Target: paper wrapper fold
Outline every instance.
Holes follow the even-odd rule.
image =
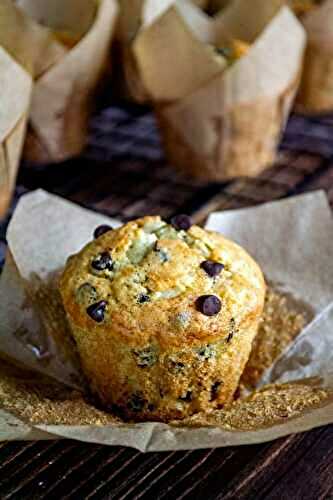
[[[325,0],[324,2],[307,13],[302,19],[303,24],[307,33],[308,43],[306,51],[301,85],[297,100],[298,110],[308,113],[323,113],[333,111],[333,0]]]
[[[264,391],[256,395],[254,400],[235,403],[242,406],[245,417],[239,424],[228,411],[218,410],[207,415],[198,414],[183,422],[174,422],[169,425],[150,422],[134,424],[124,423],[117,417],[98,410],[85,400],[84,387],[76,361],[67,349],[66,326],[61,304],[57,302],[56,276],[70,254],[77,251],[89,240],[96,225],[103,223],[118,224],[105,217],[86,210],[62,199],[39,190],[21,198],[8,230],[9,253],[0,283],[1,300],[0,305],[0,353],[15,362],[66,384],[63,389],[51,389],[52,384],[43,384],[41,378],[29,389],[31,375],[24,376],[12,373],[6,366],[0,363],[0,439],[52,439],[64,437],[90,442],[129,446],[145,451],[188,449],[258,443],[333,422],[333,375],[330,355],[333,345],[332,285],[333,281],[332,253],[333,229],[331,213],[324,192],[318,192],[253,208],[212,214],[208,221],[208,228],[221,231],[248,249],[261,265],[269,282],[310,308],[314,319],[299,336],[264,374],[260,382]],[[265,411],[260,425],[249,416],[257,400]],[[291,392],[312,395],[311,405],[288,397]],[[266,384],[288,382],[289,386],[276,386],[272,395]]]
[[[115,47],[120,61],[121,71],[116,75],[120,80],[121,93],[127,97],[141,104],[146,103],[150,101],[150,97],[145,87],[133,53],[133,45],[135,38],[139,31],[144,20],[146,11],[158,14],[164,11],[176,1],[174,0],[119,0],[119,18],[117,30]],[[184,0],[184,4],[190,2],[196,6],[203,9],[208,7],[208,0]]]
[[[19,161],[24,140],[32,88],[32,79],[22,67],[12,59],[8,53],[0,47],[0,88],[2,103],[0,110],[0,217],[4,215],[9,204],[15,184]]]
[[[48,29],[40,26],[25,16],[15,5],[11,0],[2,0],[0,6],[0,86],[1,96],[0,119],[0,218],[4,215],[9,204],[14,187],[26,131],[26,127],[33,88],[32,76],[46,69],[48,63],[56,61],[63,54],[63,49]]]
[[[111,39],[114,31],[118,8],[115,0],[101,0],[97,3],[93,0],[80,1],[76,0],[50,0],[46,2],[31,0],[18,0],[18,4],[28,16],[47,25],[61,43],[63,54],[56,61],[52,60],[43,71],[36,74],[30,114],[30,125],[24,154],[26,159],[36,162],[58,162],[80,153],[86,143],[88,119],[92,109],[93,98],[102,75],[109,63]]]
[[[52,44],[49,31],[40,27],[25,17],[15,6],[11,0],[2,0],[0,7],[0,88],[1,96],[0,119],[0,217],[4,215],[9,204],[14,187],[25,134],[32,92],[32,75],[35,70],[39,58],[43,59],[47,50],[50,57],[54,58],[58,52],[57,44]]]
[[[134,43],[136,59],[146,88],[154,102],[166,150],[171,163],[187,173],[210,180],[222,180],[239,176],[255,176],[274,161],[277,146],[299,84],[305,41],[304,30],[292,12],[279,1],[256,0],[250,3],[245,0],[237,0],[229,5],[213,20],[192,6],[177,2],[156,18],[146,12],[145,22]],[[249,51],[231,65],[227,65],[226,60],[215,52],[214,47],[223,47],[223,43],[231,39],[240,39],[250,45]]]

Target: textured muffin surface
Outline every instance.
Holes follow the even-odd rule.
[[[118,406],[127,418],[167,420],[171,418],[182,418],[198,411],[221,406],[231,400],[248,357],[263,307],[265,286],[262,274],[258,266],[242,248],[218,234],[193,226],[186,230],[178,229],[156,217],[145,217],[108,232],[86,245],[81,252],[69,258],[60,285],[64,305],[85,372],[93,390],[106,407]]]

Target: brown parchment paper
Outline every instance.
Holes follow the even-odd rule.
[[[141,25],[142,11],[145,0],[119,0],[119,14],[115,38],[114,49],[120,62],[119,69],[115,75],[115,78],[118,79],[118,86],[122,95],[139,103],[144,103],[149,101],[149,97],[142,83],[132,51],[132,43]]]
[[[52,37],[49,30],[40,27],[35,23],[26,18],[11,0],[3,0],[0,5],[0,86],[1,96],[0,119],[0,216],[3,216],[8,206],[15,183],[18,166],[25,135],[27,121],[32,91],[32,75],[40,61],[44,61],[46,53],[50,59],[56,58],[61,50],[59,45]]]
[[[164,11],[173,4],[176,0],[119,0],[119,16],[116,34],[115,47],[116,52],[120,61],[120,69],[114,77],[119,79],[118,84],[122,94],[128,98],[140,103],[146,103],[150,101],[150,97],[145,88],[133,53],[133,43],[145,17],[145,12],[155,13],[158,15]],[[203,9],[208,6],[208,0],[184,0],[185,3],[190,2]]]
[[[307,34],[308,41],[305,56],[301,85],[297,99],[297,105],[299,110],[309,113],[319,113],[328,112],[333,110],[333,0],[324,0],[321,4],[315,7],[304,15],[301,19]]]
[[[39,190],[22,198],[14,214],[8,229],[7,237],[10,242],[10,248],[1,278],[1,289],[7,292],[2,293],[3,307],[0,314],[1,334],[1,352],[19,361],[24,365],[39,371],[71,386],[78,388],[82,387],[82,381],[75,362],[71,357],[69,351],[64,350],[66,326],[59,296],[56,289],[56,276],[70,254],[74,253],[92,238],[93,230],[100,224],[110,223],[110,219],[104,216],[84,209],[67,201]],[[44,241],[44,250],[39,246],[39,241]],[[120,224],[116,221],[111,221],[113,227]]]
[[[134,52],[144,85],[154,102],[166,152],[172,164],[189,174],[208,179],[217,180],[240,176],[255,176],[274,161],[277,145],[299,83],[305,44],[305,31],[292,12],[279,0],[253,0],[235,0],[213,19],[186,2],[176,1],[160,15],[156,15],[156,11],[146,9],[143,24],[134,42]],[[217,54],[214,47],[221,47],[229,39],[239,39],[251,45],[248,52],[231,65],[227,65],[226,59]]]
[[[120,422],[117,418],[104,414],[111,422],[89,425],[54,423],[48,418],[40,422],[39,411],[47,399],[42,396],[32,420],[28,421],[5,408],[0,414],[0,439],[50,439],[58,436],[99,443],[130,446],[143,451],[186,449],[247,444],[267,441],[295,432],[299,432],[333,422],[333,401],[331,395],[323,399],[320,387],[333,388],[333,374],[330,365],[333,342],[332,286],[333,280],[332,256],[333,226],[330,208],[323,192],[313,193],[252,208],[212,214],[208,221],[208,228],[219,230],[246,247],[259,262],[269,280],[309,305],[313,311],[314,319],[264,376],[260,384],[287,382],[311,388],[314,384],[308,378],[317,379],[318,404],[307,408],[301,406],[292,418],[286,418],[288,407],[278,405],[279,417],[268,425],[242,429],[223,426],[217,415],[197,415],[195,427],[175,422],[170,425],[149,422],[134,424]],[[22,197],[10,224],[7,237],[11,254],[0,280],[0,325],[0,351],[18,362],[63,382],[69,387],[74,387],[72,373],[75,368],[54,338],[54,331],[46,332],[52,355],[46,364],[30,351],[28,343],[13,334],[17,325],[22,324],[38,348],[38,335],[36,340],[36,324],[28,323],[26,306],[22,306],[23,297],[28,296],[35,314],[39,313],[39,323],[48,323],[48,319],[40,315],[40,304],[36,298],[36,276],[41,284],[47,283],[50,276],[63,266],[68,255],[76,251],[90,239],[95,225],[111,221],[107,218],[86,210],[56,196],[39,190]],[[81,408],[85,416],[89,415],[89,402],[80,401],[76,396],[76,403],[63,397],[59,404],[67,408]],[[0,406],[4,404],[11,392],[11,382],[6,382],[0,373]],[[18,401],[29,389],[23,388],[17,392]],[[35,399],[38,392],[36,388],[33,393]]]
[[[15,184],[16,177],[19,161],[24,139],[32,89],[32,79],[18,63],[0,46],[0,88],[2,103],[0,110],[0,217],[4,215],[8,207]]]
[[[24,154],[27,159],[37,162],[57,162],[80,153],[86,143],[88,118],[92,108],[94,94],[104,72],[109,65],[111,40],[114,32],[118,9],[117,0],[48,0],[47,2],[38,0],[18,0],[18,4],[25,14],[49,27],[57,38],[63,49],[62,57],[48,62],[47,67],[36,73],[30,113],[30,125]]]

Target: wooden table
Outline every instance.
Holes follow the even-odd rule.
[[[123,499],[139,498],[148,499],[264,499],[333,499],[333,425],[310,432],[281,439],[271,443],[235,448],[143,454],[134,450],[121,447],[114,448],[63,440],[48,442],[17,442],[0,444],[0,499]],[[59,194],[85,206],[125,220],[149,213],[167,215],[178,212],[190,213],[200,223],[211,210],[248,206],[316,189],[325,189],[333,206],[333,117],[309,120],[298,116],[292,116],[283,140],[277,165],[254,180],[241,180],[226,184],[209,184],[189,180],[177,174],[165,164],[153,118],[148,110],[111,104],[99,112],[93,121],[89,145],[82,157],[57,166],[41,167],[22,166],[15,199],[26,191],[40,187]],[[0,258],[5,254],[5,220],[0,228]]]

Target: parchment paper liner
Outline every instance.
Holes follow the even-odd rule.
[[[309,113],[323,113],[333,111],[333,0],[326,0],[302,17],[302,22],[306,31],[308,40],[305,56],[303,72],[301,84],[297,100],[297,110]]]
[[[5,214],[14,188],[19,161],[24,140],[32,90],[32,74],[44,67],[45,59],[55,60],[61,51],[61,47],[52,36],[49,30],[40,27],[25,17],[15,6],[11,0],[2,0],[0,7],[0,86],[1,96],[0,119],[0,217]]]
[[[114,48],[120,61],[120,69],[114,77],[119,79],[118,84],[122,95],[141,104],[150,102],[150,98],[143,84],[136,62],[133,52],[133,43],[136,35],[141,26],[144,14],[147,7],[153,11],[163,11],[176,0],[119,0],[119,17],[115,40]],[[206,8],[208,5],[208,0],[185,0],[185,2],[189,1],[201,8]]]
[[[265,273],[283,289],[311,305],[316,318],[304,331],[294,345],[282,355],[270,372],[263,377],[264,382],[294,380],[307,384],[303,377],[322,377],[326,387],[333,387],[333,375],[330,368],[333,318],[332,289],[333,269],[331,265],[333,228],[330,209],[323,191],[249,209],[213,214],[208,221],[208,227],[221,230],[249,249],[260,263]],[[27,313],[34,314],[29,306],[22,307],[23,297],[28,295],[30,300],[35,300],[31,295],[37,277],[43,283],[63,264],[66,256],[77,250],[90,238],[94,227],[109,220],[40,190],[22,197],[8,229],[8,242],[18,272],[14,272],[13,259],[8,259],[1,280],[0,322],[2,326],[0,348],[8,356],[15,356],[17,361],[63,381],[74,387],[72,375],[68,369],[69,361],[62,349],[54,341],[49,342],[50,354],[46,364],[40,362],[12,331],[20,325],[25,327],[38,343],[39,338],[34,327],[27,322]],[[190,449],[253,443],[266,441],[294,432],[299,432],[321,425],[333,422],[333,405],[330,397],[324,403],[297,416],[269,427],[246,431],[228,430],[214,426],[207,420],[206,425],[198,428],[178,427],[156,423],[124,424],[115,423],[107,426],[37,424],[28,426],[4,411],[0,412],[0,418],[4,420],[2,438],[49,439],[57,436],[68,437],[85,441],[131,446],[143,451],[179,449]],[[308,349],[304,358],[304,345],[313,347]]]
[[[30,114],[30,125],[24,153],[26,159],[37,162],[58,162],[80,153],[86,143],[87,133],[87,124],[97,86],[103,73],[109,65],[111,39],[114,31],[118,8],[115,0],[49,0],[47,2],[39,0],[18,0],[18,4],[29,15],[38,20],[42,20],[51,28],[68,33],[69,41],[76,38],[80,40],[71,48],[66,47],[61,57],[48,66],[46,70],[35,75],[35,81]]]
[[[176,2],[161,15],[145,10],[145,23],[134,41],[134,51],[144,85],[154,102],[167,154],[172,164],[190,174],[212,180],[220,180],[240,176],[255,176],[274,161],[277,144],[289,113],[299,83],[305,40],[304,30],[291,11],[278,0],[271,1],[259,0],[252,2],[245,0],[235,0],[213,19],[187,3]],[[236,38],[252,44],[248,53],[228,68],[223,58],[216,55],[211,45],[223,46],[223,39]]]
[[[115,75],[121,94],[130,99],[142,104],[149,101],[149,97],[143,86],[132,51],[132,43],[141,24],[142,9],[145,0],[119,0],[119,14],[113,50],[116,52],[116,57],[120,62],[119,69]]]

